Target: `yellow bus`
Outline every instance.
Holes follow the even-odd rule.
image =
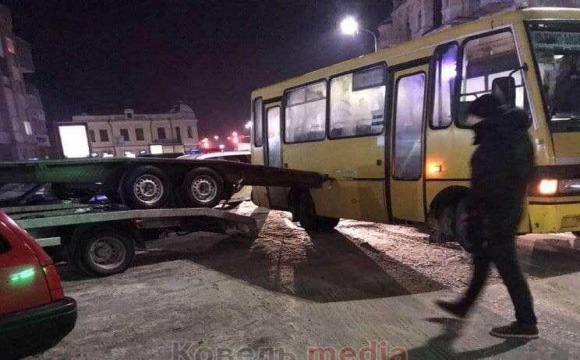
[[[429,35],[253,91],[251,96],[253,126],[252,163],[257,164],[319,172],[332,178],[319,189],[256,187],[253,192],[253,202],[262,207],[290,211],[305,229],[319,230],[332,229],[341,217],[383,223],[403,222],[427,223],[438,240],[454,237],[466,246],[464,197],[469,193],[470,174],[469,161],[474,149],[472,131],[465,126],[466,110],[472,101],[483,94],[495,92],[507,102],[528,111],[534,122],[529,131],[534,141],[537,166],[542,177],[530,187],[526,215],[519,229],[520,233],[580,232],[580,9],[548,8],[530,8],[492,15],[467,23],[440,30]]]

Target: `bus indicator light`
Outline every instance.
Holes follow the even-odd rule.
[[[429,168],[429,172],[432,174],[437,174],[442,172],[442,165],[440,164],[431,164]]]

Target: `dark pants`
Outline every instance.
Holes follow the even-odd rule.
[[[472,280],[461,302],[467,310],[474,304],[484,286],[489,274],[492,262],[494,263],[506,286],[515,308],[516,319],[519,323],[532,325],[536,325],[537,322],[533,307],[533,300],[528,285],[519,265],[515,248],[515,244],[511,244],[507,246],[494,246],[477,251],[474,255],[474,270]]]

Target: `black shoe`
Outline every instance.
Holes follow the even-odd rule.
[[[461,318],[465,318],[468,312],[468,309],[460,303],[458,302],[451,302],[439,300],[435,302],[436,305],[445,311],[457,317]]]
[[[490,335],[500,338],[507,339],[536,339],[540,336],[536,325],[520,324],[522,323],[514,322],[509,325],[495,328],[490,331]]]

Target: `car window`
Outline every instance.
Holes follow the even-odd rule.
[[[4,253],[8,251],[10,247],[9,244],[5,238],[0,235],[0,254]]]

